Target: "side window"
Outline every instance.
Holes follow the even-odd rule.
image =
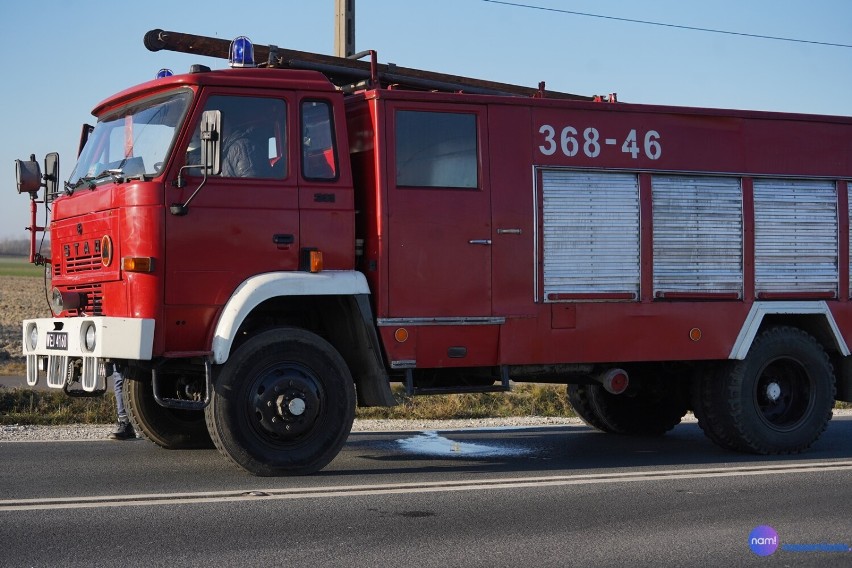
[[[226,177],[243,177],[267,179],[281,179],[287,177],[287,143],[286,139],[287,110],[285,101],[278,99],[255,97],[221,96],[210,96],[203,110],[220,110],[222,117],[222,167],[221,176]],[[200,164],[199,126],[197,124],[194,134],[187,150],[187,164]]]
[[[408,111],[398,110],[395,115],[396,133],[396,186],[474,189],[479,187],[476,115],[467,113],[453,113],[422,111]]]
[[[337,178],[337,158],[335,146],[334,127],[330,105],[323,101],[303,101],[301,107],[302,157],[302,170],[304,178],[316,180],[332,180]]]

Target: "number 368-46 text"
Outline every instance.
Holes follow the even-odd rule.
[[[631,129],[623,140],[615,138],[602,138],[598,128],[590,127],[584,129],[581,136],[578,130],[571,126],[565,126],[557,133],[557,129],[548,124],[543,124],[538,131],[543,137],[542,142],[537,148],[544,156],[551,156],[560,151],[566,157],[575,157],[582,151],[587,158],[597,158],[607,146],[620,146],[621,153],[629,154],[632,159],[637,159],[641,154],[651,160],[658,160],[662,154],[662,147],[659,133],[655,130],[649,130],[643,134],[637,133],[637,129]],[[642,142],[641,149],[639,141],[641,137]]]

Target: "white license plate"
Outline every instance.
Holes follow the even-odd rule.
[[[53,350],[68,350],[68,332],[47,332],[46,339],[46,348]]]

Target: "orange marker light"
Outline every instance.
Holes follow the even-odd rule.
[[[321,251],[310,251],[309,264],[309,269],[311,273],[315,273],[319,272],[323,270],[323,255]]]
[[[124,257],[122,260],[122,267],[124,271],[129,272],[149,273],[153,271],[153,259],[150,257]]]
[[[689,332],[689,337],[692,341],[696,342],[700,340],[702,337],[702,331],[698,328],[692,328]]]
[[[409,332],[404,328],[399,328],[395,330],[394,335],[395,340],[400,343],[404,343],[409,338]]]

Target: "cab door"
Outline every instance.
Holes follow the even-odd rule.
[[[354,192],[348,152],[339,150],[347,147],[345,123],[341,98],[327,93],[299,92],[298,97],[299,111],[299,193],[301,242],[302,252],[317,251],[322,252],[323,270],[352,270],[355,263]]]
[[[186,216],[171,215],[166,206],[165,235],[165,304],[166,340],[170,351],[197,351],[208,346],[213,324],[220,310],[240,283],[251,276],[266,272],[297,270],[300,239],[297,184],[294,166],[296,153],[291,143],[293,122],[290,118],[294,104],[290,95],[278,93],[274,96],[222,90],[208,93],[194,114],[191,140],[188,132],[178,153],[176,166],[201,164],[196,148],[201,113],[205,110],[221,111],[222,174],[210,177],[189,204]],[[166,192],[167,203],[184,203],[201,184],[200,169],[183,169],[184,187],[179,189],[167,183]]]

